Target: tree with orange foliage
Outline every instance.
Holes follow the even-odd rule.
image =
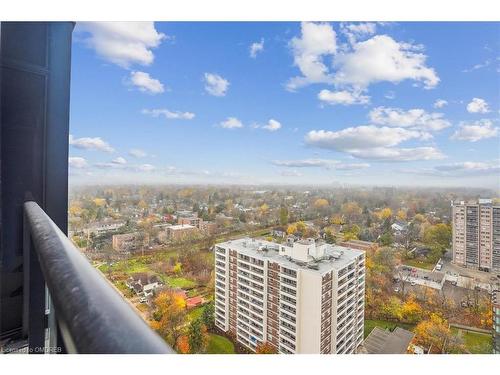
[[[183,327],[186,317],[186,301],[182,295],[172,290],[168,290],[158,295],[154,302],[156,309],[153,314],[154,319],[151,323],[151,327],[157,331],[170,345],[175,346],[182,334]]]
[[[177,347],[178,353],[182,354],[186,354],[190,353],[190,349],[188,336],[187,335],[183,335],[178,339],[177,343]]]
[[[264,342],[259,344],[256,346],[256,354],[277,354],[276,348],[271,344],[268,342]]]
[[[430,350],[433,353],[451,353],[464,352],[465,350],[463,343],[460,337],[453,335],[447,321],[437,314],[431,313],[429,318],[420,322],[416,327],[414,331],[416,335],[415,340],[416,344]]]

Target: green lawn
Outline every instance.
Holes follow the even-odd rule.
[[[204,308],[204,306],[200,306],[190,310],[187,315],[188,321],[193,321],[200,317],[202,315]]]
[[[461,333],[465,343],[466,348],[473,354],[491,354],[493,349],[492,342],[492,335],[463,330],[452,327],[451,329],[453,333],[457,334]]]
[[[412,331],[415,326],[411,324],[396,322],[385,321],[379,320],[365,320],[364,333],[364,337],[366,338],[372,330],[373,328],[378,327],[382,328],[383,329],[391,329],[391,330],[397,327],[403,328]]]
[[[231,341],[224,337],[219,335],[214,334],[210,334],[210,340],[206,352],[208,354],[233,354],[235,353],[234,349],[234,345]]]
[[[437,262],[432,262],[424,258],[420,258],[418,259],[407,259],[403,261],[405,265],[424,269],[428,270],[432,270]]]
[[[165,276],[165,282],[172,287],[177,288],[183,288],[181,289],[188,288],[192,288],[196,286],[195,282],[189,279],[181,277],[171,277],[167,276],[166,278]]]

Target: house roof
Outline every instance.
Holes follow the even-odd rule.
[[[197,297],[188,298],[186,301],[187,306],[195,306],[200,304],[203,303],[203,298],[199,296],[195,296]]]
[[[368,354],[405,354],[410,343],[414,337],[414,333],[398,327],[393,331],[385,330],[375,326],[364,342],[363,345]]]

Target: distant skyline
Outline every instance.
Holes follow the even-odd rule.
[[[317,23],[131,22],[77,23],[73,37],[70,142],[70,184],[229,184],[433,186],[500,188],[500,141],[499,120],[500,86],[499,23],[351,23],[345,22]]]

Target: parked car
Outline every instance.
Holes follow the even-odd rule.
[[[399,293],[400,292],[400,288],[399,287],[395,287],[394,290],[394,292]]]
[[[416,282],[415,281],[411,281],[411,286],[415,286],[416,284]]]
[[[147,298],[145,297],[141,297],[139,301],[141,302],[139,303],[147,303]]]

